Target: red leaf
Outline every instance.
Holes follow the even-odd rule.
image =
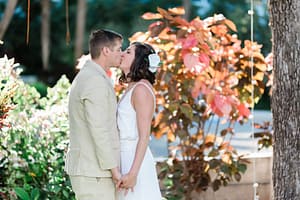
[[[149,29],[152,29],[158,26],[162,26],[163,24],[163,22],[161,21],[158,21],[154,22],[149,25]]]
[[[164,9],[158,7],[157,10],[161,15],[163,17],[169,20],[172,20],[173,18],[170,14],[169,12]]]
[[[164,127],[161,127],[157,130],[159,131],[154,132],[154,136],[158,139],[160,138],[167,133],[169,136],[169,133],[171,133],[169,126],[165,125]]]
[[[237,108],[239,112],[240,115],[245,117],[249,117],[250,113],[250,110],[245,106],[246,105],[242,103],[240,104],[239,104]]]
[[[235,25],[231,20],[227,19],[225,19],[225,24],[232,30],[236,32],[237,32],[236,26]]]
[[[221,117],[224,116],[229,116],[230,113],[232,109],[232,103],[230,97],[228,96],[220,95],[218,94],[214,96],[214,99],[211,105],[212,110],[218,115]]]
[[[146,20],[161,19],[162,17],[162,15],[157,13],[156,13],[147,12],[143,14],[142,17],[142,18]]]
[[[203,143],[207,144],[210,143],[214,143],[216,137],[214,136],[216,135],[208,134],[205,138],[205,142]]]
[[[170,130],[167,134],[167,137],[170,142],[174,142],[175,140],[175,136]]]
[[[207,67],[209,66],[210,58],[208,57],[209,56],[203,53],[202,52],[199,56],[199,61],[204,64],[205,64],[206,68]]]
[[[183,42],[182,47],[184,49],[190,49],[196,46],[198,43],[197,39],[193,36],[195,35],[189,35],[188,37],[182,40],[183,41],[182,44]]]
[[[205,64],[201,63],[199,60],[199,56],[195,55],[191,53],[189,53],[184,56],[184,64],[191,72],[200,73],[201,73],[204,68],[206,67]]]
[[[174,8],[169,8],[168,11],[173,14],[178,15],[184,15],[185,13],[185,11],[183,7],[176,7]]]
[[[142,42],[146,41],[149,36],[149,35],[142,32],[136,32],[133,36],[129,38],[129,41],[137,41]]]
[[[189,23],[184,19],[180,17],[175,17],[175,19],[174,17],[172,21],[174,21],[172,22],[177,24],[181,27],[188,27],[189,25]]]

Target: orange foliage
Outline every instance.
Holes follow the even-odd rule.
[[[215,190],[221,183],[226,185],[234,173],[224,170],[229,168],[236,171],[234,176],[239,177],[239,167],[243,161],[240,157],[236,158],[235,151],[226,139],[226,135],[234,133],[233,125],[237,122],[243,122],[247,120],[250,114],[250,108],[257,102],[264,92],[265,86],[264,82],[268,77],[268,67],[263,56],[260,52],[261,46],[254,42],[244,41],[244,47],[235,33],[237,29],[234,23],[220,14],[202,20],[198,17],[188,22],[180,16],[184,14],[183,8],[164,9],[158,8],[158,13],[147,13],[142,16],[147,20],[157,20],[149,26],[148,31],[135,33],[129,40],[144,42],[153,45],[158,52],[163,62],[157,73],[157,82],[155,86],[157,93],[157,114],[153,124],[154,135],[158,138],[165,134],[171,143],[179,137],[180,143],[174,145],[173,149],[181,150],[179,154],[173,158],[174,168],[178,163],[178,158],[182,159],[183,165],[177,166],[183,169],[178,185],[172,190],[177,191],[176,187],[184,185],[184,192],[187,196],[193,189],[203,189],[199,181],[207,180],[206,188],[211,181]],[[211,131],[207,126],[213,117],[228,121],[228,129]],[[215,180],[211,180],[207,171],[214,170],[218,175]],[[169,166],[169,174],[175,169]],[[208,161],[205,156],[213,160]],[[252,91],[254,98],[252,102]]]

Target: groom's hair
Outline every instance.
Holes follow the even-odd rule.
[[[116,41],[122,41],[123,39],[122,35],[111,30],[110,30],[100,29],[102,30],[98,30],[92,31],[91,35],[90,33],[89,44],[89,51],[92,59],[97,58],[100,56],[102,48],[105,47],[109,47],[112,51],[112,48],[116,45]]]

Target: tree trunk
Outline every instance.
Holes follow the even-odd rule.
[[[76,30],[75,47],[75,59],[78,59],[82,53],[84,38],[85,29],[86,15],[86,1],[84,0],[78,0],[77,11],[77,17]]]
[[[41,29],[41,37],[42,55],[42,59],[43,67],[44,71],[48,71],[49,62],[50,46],[50,2],[51,4],[50,0],[42,0],[41,3],[42,10]]]
[[[300,4],[300,0],[269,0],[270,21],[273,38],[273,49],[274,59],[273,63],[274,75],[272,102],[271,109],[272,107],[274,134],[273,172],[274,200],[296,200],[300,199],[300,65]]]
[[[191,4],[191,0],[183,0],[183,6],[185,10],[185,15],[183,16],[184,20],[185,18],[188,22],[190,17]]]
[[[0,39],[1,41],[7,29],[12,17],[14,13],[15,8],[18,1],[19,0],[8,0],[3,16],[3,17],[0,23]]]

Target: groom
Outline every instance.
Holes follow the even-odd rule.
[[[70,177],[72,188],[76,195],[76,199],[81,200],[115,200],[115,185],[120,184],[121,175],[119,171],[119,141],[116,120],[116,96],[111,81],[106,72],[110,67],[119,66],[121,59],[121,48],[123,39],[121,35],[112,31],[106,30],[98,30],[91,33],[89,43],[89,47],[91,59],[86,62],[75,78],[72,84],[69,96],[69,114],[70,136],[70,142],[66,160],[65,170]]]

